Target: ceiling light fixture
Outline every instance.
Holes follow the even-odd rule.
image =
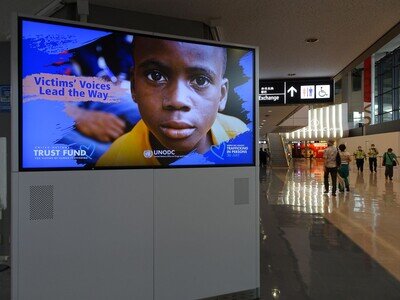
[[[315,43],[319,41],[319,39],[317,38],[309,38],[305,39],[305,42],[308,43]]]

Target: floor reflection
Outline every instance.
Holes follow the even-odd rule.
[[[394,182],[385,182],[383,173],[380,169],[377,174],[363,174],[351,171],[349,193],[340,193],[335,197],[323,194],[323,170],[321,161],[297,161],[290,170],[284,169],[260,169],[261,247],[261,299],[400,299],[400,284],[392,270],[399,266],[400,258],[396,261],[396,249],[400,249],[392,240],[398,234],[381,234],[388,225],[393,230],[399,222],[391,223],[398,209],[398,174],[395,175]],[[385,255],[385,260],[391,260],[394,267],[390,268],[377,258],[379,253]]]

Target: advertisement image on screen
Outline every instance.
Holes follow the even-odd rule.
[[[63,169],[138,168],[254,165],[255,51],[251,48],[224,46],[117,31],[20,18],[19,25],[19,62],[20,170]]]

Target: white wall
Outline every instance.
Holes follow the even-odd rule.
[[[304,106],[283,122],[278,126],[296,126],[303,127],[307,126],[309,121],[308,118],[308,114],[309,108],[308,106]]]
[[[346,145],[347,149],[350,153],[354,152],[358,146],[362,146],[364,150],[368,150],[371,144],[375,144],[381,156],[388,148],[392,148],[394,153],[398,156],[400,156],[400,132],[391,132],[385,133],[372,135],[353,137],[343,138],[338,141],[338,144],[344,143]]]

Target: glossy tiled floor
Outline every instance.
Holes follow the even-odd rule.
[[[400,217],[399,170],[395,171],[394,180],[386,182],[381,168],[375,173],[371,174],[367,168],[363,173],[358,173],[353,165],[350,177],[351,192],[347,193],[340,193],[335,197],[323,194],[323,174],[322,161],[314,161],[298,160],[289,169],[260,169],[261,243],[261,295],[263,299],[400,299]]]

